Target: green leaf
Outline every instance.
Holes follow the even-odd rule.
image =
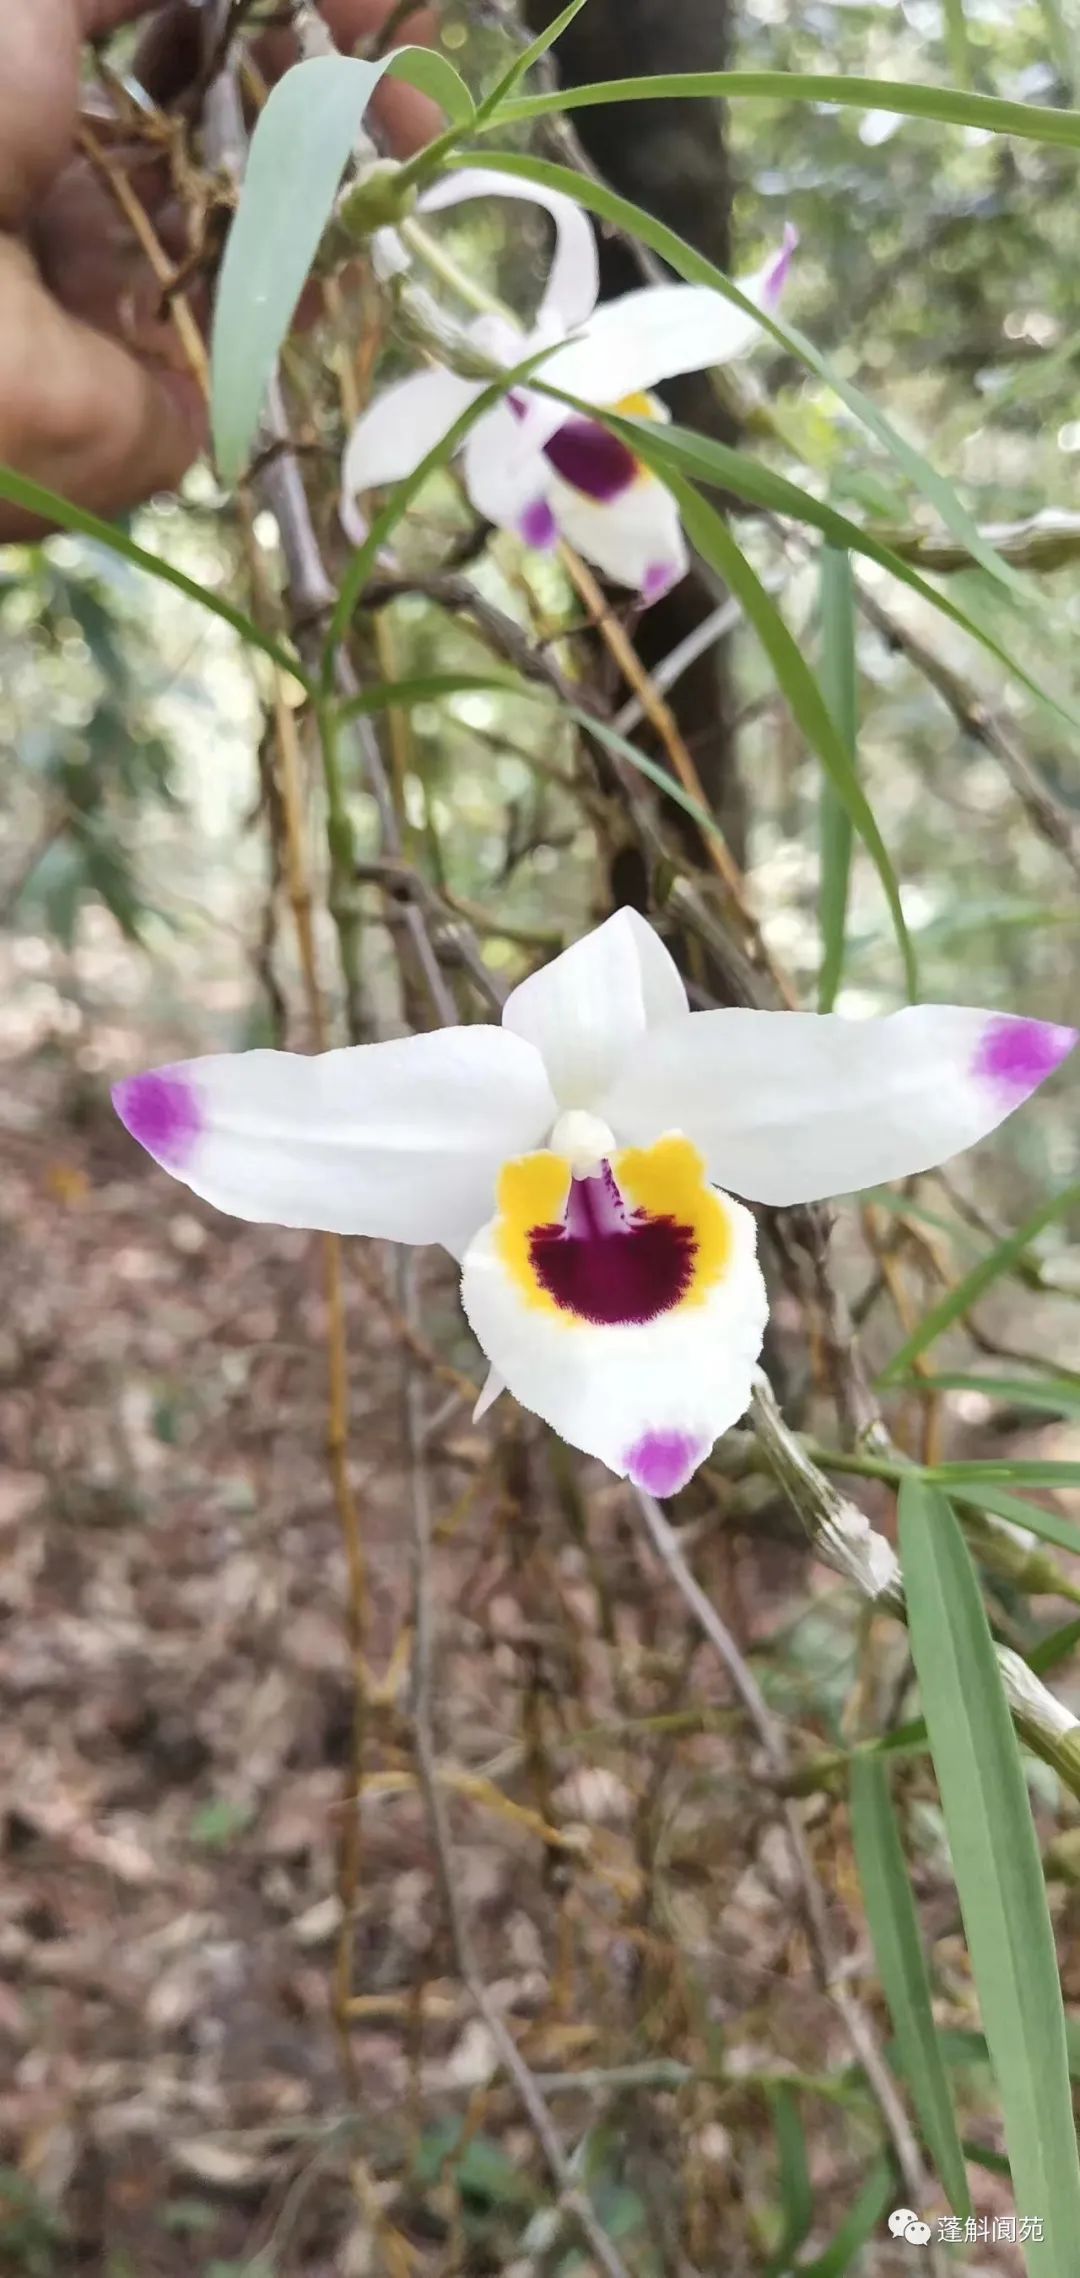
[[[1080,1379],[1056,1377],[1005,1378],[962,1371],[913,1376],[911,1383],[926,1392],[971,1391],[980,1393],[990,1400],[1052,1416],[1080,1419]]]
[[[1046,1676],[1068,1658],[1080,1640],[1080,1617],[1074,1617],[1042,1639],[1026,1656],[1028,1665],[1036,1675]]]
[[[1026,689],[1074,731],[1080,728],[1080,714],[1049,690],[997,637],[885,543],[827,502],[820,499],[755,458],[672,423],[650,429],[653,468],[663,472],[669,465],[701,482],[732,492],[744,501],[818,529],[832,546],[859,555],[883,568],[997,660]],[[590,407],[590,415],[615,432],[639,455],[644,422],[625,419],[603,407]],[[570,403],[561,391],[547,385],[541,374],[537,388]]]
[[[1034,2278],[1074,2278],[1080,2225],[1080,2168],[1072,2110],[1063,2007],[1039,1853],[1021,1762],[972,1561],[947,1498],[923,1482],[905,1479],[900,1488],[900,1543],[911,1643],[929,1734],[986,2039],[1000,2095],[1016,2205],[1042,2216],[1046,2236],[1028,2245],[1028,2266]]]
[[[395,49],[384,59],[388,77],[402,79],[432,99],[457,128],[472,130],[477,122],[477,110],[467,86],[449,59],[440,50],[418,45],[407,45]]]
[[[520,82],[551,48],[585,5],[585,0],[569,0],[569,4],[564,7],[544,31],[540,32],[514,60],[488,96],[478,108],[475,122],[477,130],[495,122]]]
[[[779,2167],[778,2184],[783,2217],[781,2241],[765,2268],[764,2278],[782,2278],[811,2227],[814,2213],[814,2203],[805,2133],[795,2092],[784,2082],[770,2091]]]
[[[799,2278],[842,2278],[859,2267],[862,2250],[869,2240],[878,2234],[890,2208],[896,2203],[897,2185],[892,2161],[882,2156],[870,2168],[866,2180],[829,2246],[811,2262],[803,2262],[799,2267]]]
[[[965,2217],[971,2212],[970,2196],[947,2079],[933,2019],[930,1983],[916,1910],[890,1793],[888,1775],[880,1758],[866,1754],[852,1760],[850,1788],[853,1841],[872,1944],[903,2067],[927,2146],[954,2212]]]
[[[915,954],[906,928],[898,882],[872,810],[855,776],[851,759],[824,701],[821,690],[778,609],[739,548],[722,517],[680,478],[668,478],[689,538],[722,577],[759,637],[781,690],[810,747],[816,752],[839,799],[873,860],[885,893],[902,957],[908,990],[913,1000],[919,994]]]
[[[523,124],[556,112],[613,103],[675,98],[798,101],[874,111],[979,129],[1051,146],[1080,148],[1080,112],[1009,101],[968,91],[844,74],[733,70],[660,74],[595,83],[517,99],[503,108],[500,125]]]
[[[107,522],[87,510],[72,505],[56,493],[6,467],[0,465],[0,497],[73,534],[82,536],[102,545],[157,580],[167,584],[231,626],[245,643],[262,651],[310,692],[311,683],[302,665],[291,652],[264,633],[252,619],[160,557],[135,543],[119,525]]]
[[[666,767],[640,750],[626,738],[585,709],[562,704],[559,708],[562,717],[571,719],[583,731],[629,764],[692,818],[706,835],[721,836],[716,819],[691,794],[687,793]]]
[[[857,751],[858,707],[854,585],[848,553],[827,545],[821,555],[819,593],[822,649],[821,670],[822,694],[855,772]],[[822,782],[819,814],[820,844],[819,920],[822,938],[822,964],[819,978],[818,1010],[832,1011],[842,976],[853,834],[850,813],[827,775]]]
[[[928,1313],[887,1364],[879,1379],[880,1385],[892,1384],[911,1369],[912,1363],[953,1324],[967,1314],[1001,1275],[1008,1273],[1036,1235],[1061,1215],[1080,1204],[1080,1181],[1076,1181],[1045,1202],[1027,1219],[1018,1231],[993,1247]]]
[[[450,698],[458,694],[495,692],[516,697],[522,694],[521,684],[506,673],[476,674],[464,672],[431,674],[376,684],[366,689],[340,707],[341,720],[395,708],[405,709]]]
[[[970,88],[973,82],[973,63],[964,4],[964,0],[943,0],[944,31],[949,72],[959,88]]]
[[[670,229],[599,181],[552,162],[503,150],[495,155],[469,152],[467,164],[520,175],[564,192],[619,228],[640,239],[687,280],[707,284],[744,313],[752,316],[762,329],[827,384],[891,456],[966,550],[994,579],[1023,600],[1033,600],[1035,591],[990,546],[946,479],[891,424],[864,392],[848,381],[808,337],[773,314],[752,304],[729,278]],[[661,80],[642,83],[651,91],[661,91]],[[518,115],[518,105],[511,105],[503,116]],[[1064,114],[1046,112],[1047,117],[1060,119]],[[467,162],[451,158],[451,165]]]
[[[238,209],[228,237],[218,286],[212,334],[211,422],[215,455],[223,479],[234,480],[243,472],[282,346],[336,198],[368,104],[391,58],[370,62],[334,54],[307,59],[288,71],[272,91],[252,136]]]
[[[993,1485],[965,1482],[963,1466],[941,1466],[931,1473],[921,1474],[932,1483],[944,1487],[961,1503],[1025,1529],[1041,1539],[1074,1555],[1080,1555],[1080,1528],[1042,1506],[1012,1495]]]
[[[1004,1457],[942,1464],[931,1468],[925,1473],[938,1483],[959,1489],[962,1485],[981,1486],[988,1484],[1043,1486],[1062,1489],[1080,1486],[1080,1462],[1063,1459],[1013,1458]]]

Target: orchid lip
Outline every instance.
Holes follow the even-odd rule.
[[[565,421],[543,445],[544,454],[555,471],[573,488],[600,504],[609,504],[624,494],[638,478],[640,464],[622,440],[595,421],[576,416]]]
[[[562,1221],[534,1227],[529,1236],[529,1259],[536,1282],[562,1313],[596,1326],[641,1325],[670,1311],[685,1296],[693,1281],[696,1242],[693,1228],[669,1216],[654,1216],[628,1208],[608,1162],[596,1174],[571,1179]]]

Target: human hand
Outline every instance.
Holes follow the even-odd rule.
[[[160,284],[108,191],[76,146],[80,69],[84,44],[136,19],[148,18],[135,71],[154,94],[178,93],[197,58],[199,17],[183,0],[156,7],[153,0],[0,0],[0,462],[105,517],[116,515],[177,484],[207,441],[206,406],[170,317],[162,314]],[[394,154],[407,157],[440,130],[436,107],[404,83],[387,80],[372,107]],[[181,218],[171,199],[167,168],[147,152],[128,176],[169,253],[182,251]],[[338,44],[347,49],[373,37],[392,12],[393,0],[324,0],[322,12]],[[0,542],[40,536],[46,524],[0,501]],[[432,42],[437,33],[433,10],[423,7],[408,16],[400,37],[411,42]],[[273,74],[293,60],[289,36],[270,34],[260,60]]]

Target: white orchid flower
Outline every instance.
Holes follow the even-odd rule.
[[[496,315],[478,317],[466,335],[492,361],[511,368],[535,349],[557,345],[541,369],[544,380],[584,401],[641,420],[665,420],[669,414],[653,390],[660,380],[730,362],[749,351],[762,332],[757,322],[710,288],[683,283],[648,285],[597,307],[599,280],[595,237],[588,216],[570,197],[509,176],[469,168],[442,181],[420,198],[418,211],[429,214],[492,193],[540,204],[557,226],[555,249],[537,316],[527,335]],[[462,449],[464,487],[478,514],[537,548],[550,548],[561,536],[614,580],[654,601],[686,573],[688,558],[675,501],[624,442],[593,419],[572,414],[532,388],[520,387],[475,423]],[[353,429],[342,464],[343,518],[351,535],[363,536],[356,496],[408,477],[486,385],[441,369],[427,369],[379,393]],[[758,307],[775,308],[790,266],[796,233],[788,229],[780,253],[753,275],[738,281],[741,292]]]
[[[154,1159],[213,1205],[243,1220],[444,1246],[461,1262],[463,1308],[494,1373],[481,1403],[503,1385],[570,1443],[660,1497],[679,1490],[747,1405],[768,1311],[751,1212],[732,1193],[770,1206],[803,1203],[926,1170],[989,1133],[1058,1066],[1077,1039],[1072,1029],[953,1006],[920,1005],[875,1020],[736,1009],[692,1012],[672,957],[643,918],[625,908],[510,993],[500,1025],[468,1025],[307,1057],[264,1049],[202,1058],[127,1079],[112,1094],[120,1119]]]

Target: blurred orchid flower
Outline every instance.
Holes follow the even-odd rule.
[[[554,348],[541,369],[544,380],[589,403],[641,420],[666,420],[669,414],[652,389],[664,378],[725,364],[749,352],[761,334],[760,324],[710,288],[683,283],[648,285],[597,307],[599,276],[594,232],[586,212],[569,196],[499,173],[466,168],[422,195],[417,210],[426,214],[493,194],[540,204],[556,222],[555,248],[535,323],[527,335],[499,315],[478,316],[467,328],[467,338],[493,362],[511,367],[537,348]],[[462,449],[466,492],[479,515],[541,549],[564,538],[612,579],[654,601],[685,574],[688,558],[675,501],[624,442],[593,419],[574,414],[529,387],[519,387],[474,424]],[[343,520],[351,536],[363,536],[356,496],[410,475],[487,383],[429,368],[379,393],[353,429],[342,464]],[[742,294],[760,308],[776,307],[790,266],[797,233],[787,229],[781,250],[759,271],[738,281]]]
[[[123,1124],[157,1161],[209,1202],[242,1219],[444,1246],[461,1262],[463,1308],[494,1372],[479,1408],[503,1385],[570,1443],[660,1497],[678,1491],[747,1406],[768,1310],[751,1212],[730,1193],[772,1206],[803,1203],[926,1170],[989,1133],[1059,1065],[1076,1040],[1074,1030],[966,1008],[925,1004],[873,1020],[737,1009],[692,1012],[672,957],[643,918],[625,908],[510,993],[500,1025],[466,1025],[308,1057],[268,1050],[198,1059],[120,1082],[112,1095]]]

